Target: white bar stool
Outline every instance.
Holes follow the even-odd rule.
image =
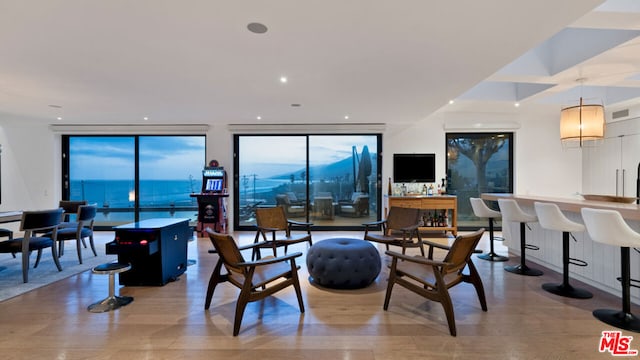
[[[487,218],[489,222],[489,227],[490,249],[489,253],[483,254],[477,257],[484,260],[493,261],[508,261],[508,256],[497,255],[494,250],[494,242],[497,239],[503,240],[502,239],[494,236],[494,221],[501,218],[501,213],[490,208],[489,208],[481,198],[473,198],[473,197],[469,199],[475,216],[479,218]]]
[[[622,296],[622,310],[602,309],[593,310],[593,315],[601,321],[615,327],[626,330],[640,332],[640,320],[630,312],[630,289],[632,280],[630,277],[630,247],[640,247],[640,234],[631,229],[622,217],[620,213],[614,210],[582,208],[581,213],[588,233],[593,241],[608,245],[617,246],[621,248],[621,274]]]
[[[546,283],[542,285],[543,289],[554,294],[566,297],[582,299],[592,298],[593,294],[586,290],[575,288],[569,284],[569,265],[583,266],[587,266],[587,262],[569,257],[570,247],[569,237],[575,232],[584,232],[586,228],[582,224],[569,220],[561,211],[557,205],[553,203],[534,202],[534,206],[541,228],[562,232],[563,244],[563,280],[562,284],[558,284]]]
[[[512,273],[529,276],[539,276],[543,274],[541,270],[530,268],[526,265],[526,249],[533,250],[539,250],[539,247],[530,244],[526,244],[525,232],[525,228],[529,222],[537,222],[538,220],[536,215],[525,213],[519,206],[515,200],[511,199],[498,199],[498,203],[503,220],[503,222],[520,222],[520,265],[506,266],[505,270]]]

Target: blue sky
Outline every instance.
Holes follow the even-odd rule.
[[[198,180],[202,175],[202,170],[206,164],[204,157],[205,153],[205,136],[145,136],[140,138],[140,169],[141,179],[178,180],[188,180],[190,174]],[[130,136],[97,137],[83,136],[74,137],[70,138],[71,180],[89,179],[110,180],[134,179],[134,138]]]

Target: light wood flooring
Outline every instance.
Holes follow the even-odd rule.
[[[353,360],[430,359],[593,359],[611,358],[611,353],[598,353],[601,331],[614,329],[592,317],[592,310],[602,307],[620,309],[620,298],[587,287],[596,294],[591,300],[568,299],[545,292],[539,287],[546,282],[560,282],[561,276],[547,269],[542,277],[526,277],[504,272],[504,263],[474,260],[482,276],[488,303],[488,312],[482,312],[473,287],[464,283],[451,290],[459,336],[450,337],[441,306],[395,286],[388,312],[382,309],[388,271],[382,245],[378,247],[383,257],[383,270],[374,284],[367,288],[358,290],[331,290],[309,285],[304,257],[298,258],[306,312],[300,315],[292,288],[263,301],[248,305],[239,337],[231,336],[237,289],[225,283],[217,288],[210,310],[205,311],[203,307],[208,279],[217,257],[206,252],[212,247],[208,239],[202,238],[189,243],[189,258],[197,260],[177,281],[161,287],[120,287],[119,293],[135,297],[133,303],[116,311],[98,314],[87,312],[88,305],[105,297],[108,291],[108,276],[83,273],[0,303],[0,357],[4,359],[345,359]],[[340,236],[361,238],[362,232],[315,232],[314,241]],[[234,233],[241,244],[253,242],[253,232]],[[289,250],[307,252],[306,244],[298,244]],[[631,348],[640,350],[640,336],[631,341]],[[488,249],[486,233],[480,247]],[[632,310],[640,315],[640,309],[634,305]],[[509,265],[519,260],[512,255]],[[112,232],[97,235],[112,237]],[[498,252],[507,253],[501,245]]]

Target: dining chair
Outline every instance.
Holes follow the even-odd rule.
[[[68,224],[75,224],[74,228],[68,225],[65,227],[58,227],[57,232],[58,256],[64,256],[64,242],[76,240],[76,247],[79,263],[82,264],[82,244],[87,237],[94,256],[98,256],[94,244],[94,235],[93,228],[95,219],[97,212],[97,204],[92,204],[90,205],[82,205],[78,206],[75,218],[75,222]],[[50,233],[46,233],[45,236],[50,236]]]
[[[25,233],[22,237],[0,242],[0,253],[22,254],[22,270],[24,283],[28,283],[29,257],[32,251],[36,251],[37,255],[34,268],[38,266],[41,259],[42,250],[50,247],[52,252],[52,257],[58,271],[62,271],[55,244],[57,240],[57,228],[62,216],[63,210],[59,208],[55,209],[34,211],[24,211],[21,218],[20,231]],[[51,236],[36,236],[36,233],[42,233],[47,231]]]

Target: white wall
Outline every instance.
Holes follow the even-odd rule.
[[[446,130],[460,132],[466,122],[469,132],[493,127],[491,131],[515,131],[515,193],[557,196],[569,196],[576,192],[581,192],[581,154],[579,149],[563,150],[559,140],[558,110],[554,107],[543,111],[502,114],[442,113],[409,125],[387,125],[383,135],[383,186],[392,173],[392,153],[436,153],[436,178],[445,175],[445,124],[455,124],[456,130]],[[47,123],[39,121],[0,114],[0,142],[3,146],[2,157],[2,201],[0,211],[23,209],[37,209],[56,206],[61,194],[60,145],[60,134],[54,134]],[[233,163],[232,134],[226,125],[212,125],[207,134],[207,160],[216,159],[228,170],[230,191],[233,184]],[[229,205],[234,200],[230,196]]]

